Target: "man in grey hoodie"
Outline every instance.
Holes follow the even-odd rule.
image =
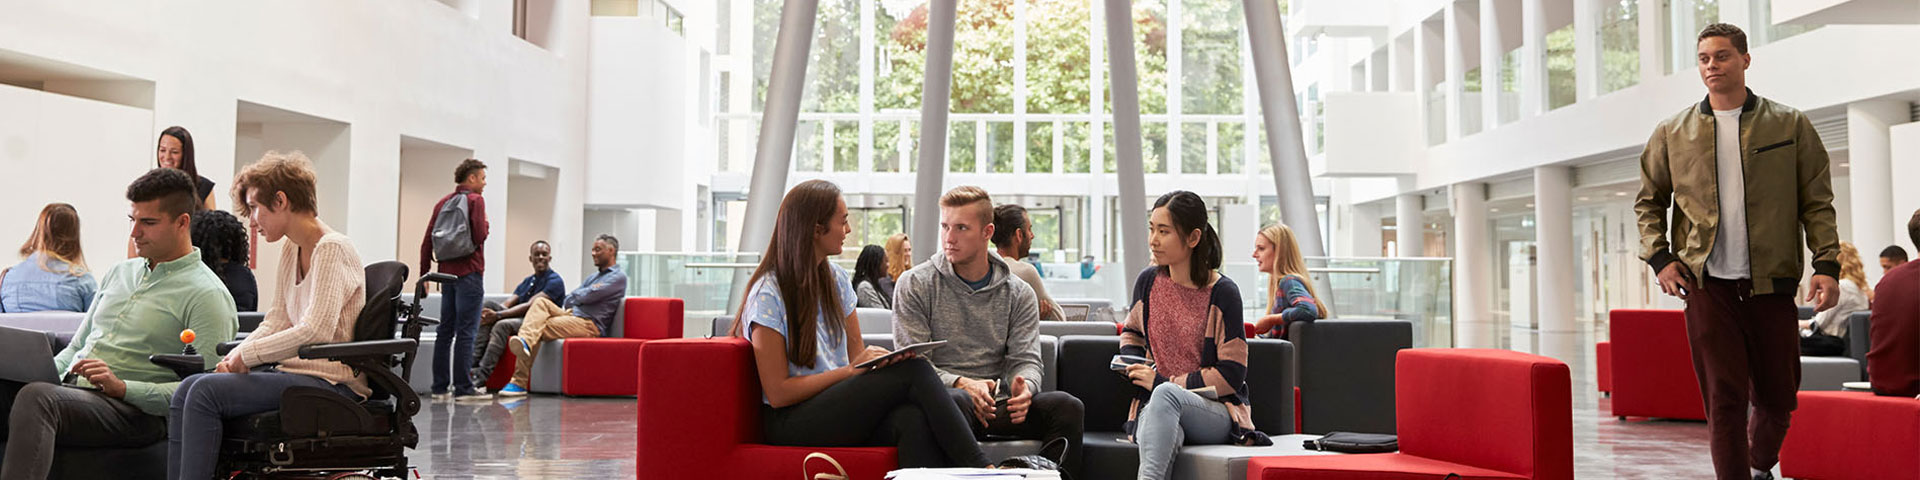
[[[1080,400],[1064,392],[1039,392],[1043,373],[1038,340],[1038,301],[1034,290],[1023,281],[1014,281],[1006,261],[989,254],[988,241],[993,233],[993,206],[985,190],[964,185],[947,192],[941,199],[942,252],[901,275],[895,289],[893,329],[897,346],[944,339],[948,343],[927,355],[943,382],[950,386],[956,404],[974,416],[973,430],[976,437],[995,435],[1047,441],[1066,439],[1067,449],[1059,455],[1067,472],[1077,472],[1084,426],[1084,408]]]

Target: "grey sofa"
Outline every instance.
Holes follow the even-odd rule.
[[[1405,320],[1373,319],[1328,319],[1296,323],[1289,327],[1288,336],[1298,353],[1301,419],[1300,431],[1320,435],[1333,431],[1395,434],[1395,360],[1398,350],[1412,348],[1413,331],[1411,323]]]
[[[1119,336],[1067,336],[1060,340],[1059,390],[1073,394],[1083,402],[1086,414],[1083,460],[1084,470],[1074,478],[1104,479],[1136,477],[1138,461],[1138,448],[1126,440],[1122,428],[1135,387],[1109,369],[1110,358],[1118,352]],[[1175,457],[1173,478],[1187,480],[1220,480],[1245,478],[1246,459],[1253,457],[1302,454],[1301,441],[1313,436],[1291,435],[1295,430],[1292,392],[1296,384],[1293,344],[1284,340],[1249,339],[1248,387],[1255,427],[1273,437],[1275,445],[1268,447],[1244,447],[1227,445],[1186,447]]]
[[[1855,382],[1866,378],[1866,354],[1870,344],[1870,312],[1857,312],[1848,316],[1847,351],[1845,356],[1801,356],[1801,376],[1800,391],[1839,391],[1845,382]]]
[[[1103,321],[1041,321],[1038,328],[1041,335],[1067,336],[1072,335],[1091,335],[1095,336],[1104,335],[1111,336],[1118,335],[1118,328],[1116,324]]]

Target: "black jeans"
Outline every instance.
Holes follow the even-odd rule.
[[[1800,346],[1801,354],[1805,356],[1841,356],[1847,354],[1847,339],[1841,338],[1816,332],[1810,335],[1800,338]]]
[[[900,468],[981,467],[990,463],[966,425],[968,419],[954,404],[929,363],[924,360],[912,360],[858,375],[835,384],[803,402],[778,409],[762,405],[762,419],[767,440],[771,445],[828,447],[851,446],[896,446]]]
[[[1001,414],[984,426],[972,415],[973,407],[972,397],[964,390],[950,387],[949,393],[955,405],[967,415],[973,434],[978,438],[985,438],[991,435],[1048,442],[1057,438],[1066,439],[1068,447],[1060,466],[1071,475],[1078,478],[1084,427],[1084,407],[1082,402],[1071,394],[1059,391],[1038,393],[1034,395],[1025,421],[1014,425],[1009,418]]]
[[[4,400],[9,413],[8,436],[4,461],[0,461],[0,478],[47,478],[52,467],[56,447],[143,447],[166,439],[166,417],[150,415],[125,402],[100,393],[38,382],[22,385],[15,382],[0,382],[10,384],[9,389],[17,388],[17,392]]]

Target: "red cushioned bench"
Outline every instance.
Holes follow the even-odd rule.
[[[1611,342],[1607,341],[1596,342],[1597,391],[1610,395],[1612,391],[1611,350]]]
[[[1652,417],[1672,419],[1705,420],[1704,401],[1694,373],[1683,311],[1676,310],[1648,310],[1618,309],[1610,311],[1610,369],[1611,403],[1612,413],[1619,417]]]
[[[1913,398],[1876,396],[1866,392],[1803,392],[1798,393],[1798,406],[1780,456],[1780,466],[1783,477],[1813,480],[1839,480],[1862,479],[1885,480],[1920,480],[1920,401]]]
[[[1343,480],[1440,479],[1454,473],[1466,479],[1572,480],[1573,468],[1570,373],[1567,365],[1555,359],[1505,350],[1459,349],[1412,349],[1399,351],[1396,362],[1396,423],[1401,450],[1396,453],[1354,455],[1263,457],[1248,461],[1248,480],[1339,479]]]
[[[775,479],[803,477],[801,463],[809,453],[824,452],[836,459],[854,479],[880,479],[897,466],[896,451],[893,447],[849,448],[815,448],[781,447],[758,444],[762,441],[761,392],[748,341],[737,338],[656,340],[640,345],[638,354],[636,472],[639,480],[704,478],[725,479]]]
[[[574,338],[566,340],[562,360],[561,393],[571,396],[635,396],[638,351],[641,345],[649,341],[682,337],[684,318],[684,301],[677,298],[653,298],[629,297],[624,300],[619,338]]]

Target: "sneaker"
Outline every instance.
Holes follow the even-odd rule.
[[[492,397],[484,392],[472,389],[467,389],[454,392],[452,395],[452,399],[456,401],[471,401],[477,399],[487,399]]]
[[[446,392],[439,392],[435,393],[430,393],[429,398],[435,401],[447,401],[453,399],[453,394]]]
[[[523,397],[529,394],[527,390],[517,384],[509,383],[497,392],[497,396],[502,398],[509,397]]]
[[[1752,480],[1774,480],[1775,478],[1771,471],[1761,471],[1755,472],[1752,476]]]
[[[525,338],[518,335],[511,337],[511,342],[517,354],[521,356],[531,356],[530,350],[530,346]]]

